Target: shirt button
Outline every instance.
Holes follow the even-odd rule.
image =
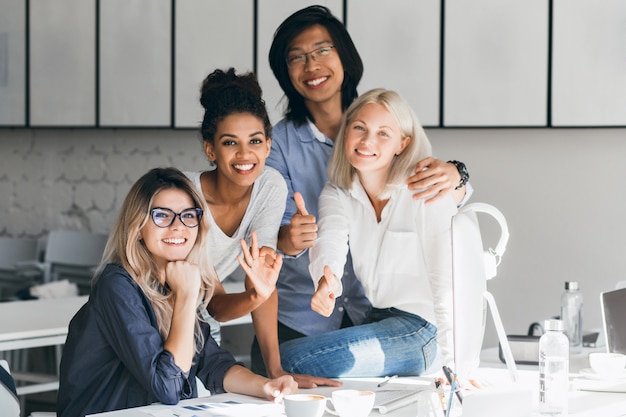
[[[338,310],[339,312],[343,312],[344,311],[344,307],[339,307]]]
[[[348,303],[349,300],[348,297],[344,297],[346,298],[343,298],[344,303]]]

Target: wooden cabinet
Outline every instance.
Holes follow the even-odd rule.
[[[626,83],[624,53],[624,24],[626,4],[623,0],[422,0],[328,0],[317,2],[330,8],[334,15],[345,22],[366,66],[358,92],[381,86],[398,91],[410,102],[425,127],[626,126]],[[34,0],[3,0],[0,4],[0,127],[117,127],[198,128],[203,112],[198,99],[202,80],[214,69],[235,67],[239,73],[256,70],[273,123],[282,118],[284,107],[283,93],[269,68],[268,54],[275,30],[288,15],[312,3],[307,0]]]
[[[0,4],[0,126],[22,126],[26,124],[26,31],[25,25],[26,19],[26,9],[24,0],[3,0]]]
[[[95,35],[96,19],[95,0],[30,0],[30,70],[29,74],[30,88],[29,105],[31,126],[73,126],[94,127],[96,120],[95,98],[96,90],[96,72]]]
[[[387,1],[380,13],[372,20],[372,11],[380,7],[379,0],[348,0],[347,27],[363,60],[365,71],[358,90],[360,94],[372,88],[382,87],[398,91],[412,106],[423,126],[439,126],[440,110],[440,63],[441,1],[423,0],[401,0]]]
[[[197,128],[202,120],[203,110],[199,102],[199,93],[202,82],[210,72],[218,68],[225,70],[233,66],[239,73],[254,71],[254,4],[253,0],[178,0],[175,11],[176,26],[174,66],[175,70],[174,98],[174,126],[180,128]]]
[[[103,127],[171,127],[172,87],[172,0],[107,0],[98,2],[100,6],[99,17],[100,25],[99,44],[99,125]]]
[[[549,0],[475,0],[470,2],[463,0],[446,0],[445,5],[443,104],[444,111],[443,126],[547,126],[547,101]]]
[[[622,0],[603,0],[599,2],[591,0],[553,0],[554,7],[553,19],[552,88],[552,126],[626,126],[626,2]]]

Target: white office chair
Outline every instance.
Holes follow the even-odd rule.
[[[488,306],[498,335],[512,380],[517,380],[517,371],[493,295],[487,290],[486,282],[497,275],[497,269],[509,238],[507,222],[501,212],[493,206],[483,203],[473,203],[465,206],[452,218],[452,236],[453,270],[454,350],[456,372],[463,380],[467,380],[473,371],[478,368],[483,340]],[[495,248],[484,249],[477,213],[487,214],[497,222],[500,228],[500,234]]]
[[[0,298],[4,299],[13,295],[15,291],[32,285],[37,275],[18,274],[16,264],[20,262],[29,261],[38,258],[38,242],[36,239],[24,238],[0,237]]]
[[[3,417],[20,417],[20,401],[16,394],[14,381],[11,375],[8,363],[4,360],[0,360],[0,384],[0,415]]]
[[[15,388],[15,384],[11,376],[9,365],[6,360],[0,360],[0,367],[6,371],[4,374],[0,368],[0,416],[5,417],[20,417],[21,413],[20,410],[25,403],[23,397],[18,398]],[[55,417],[57,413],[51,412],[47,412],[33,411],[29,417]],[[2,378],[7,378],[6,381]]]
[[[107,235],[85,231],[57,230],[49,232],[43,262],[35,261],[21,262],[17,265],[19,273],[25,275],[37,272],[41,275],[43,284],[66,279],[77,284],[81,294],[89,294],[91,286],[91,279],[95,268],[100,262],[107,240]]]

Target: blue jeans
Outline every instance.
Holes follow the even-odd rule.
[[[331,378],[338,377],[374,377],[392,375],[419,375],[429,368],[437,353],[436,327],[419,316],[393,308],[383,309],[372,308],[367,323],[357,326],[349,327],[318,335],[305,337],[288,341],[280,345],[281,361],[284,370],[291,373],[306,374]]]

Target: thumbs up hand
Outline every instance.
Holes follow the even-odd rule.
[[[297,210],[297,214],[299,214],[305,216],[309,216],[309,214],[307,210],[306,211],[305,203],[304,199],[301,193],[298,192],[294,192],[294,199]]]
[[[324,266],[324,275],[319,282],[318,287],[311,300],[311,306],[312,310],[323,316],[328,317],[331,315],[334,309],[336,296],[335,293],[340,287],[339,280],[333,273],[329,266]]]
[[[315,216],[308,214],[303,197],[300,192],[294,192],[294,200],[296,205],[297,211],[292,217],[290,224],[282,227],[279,236],[279,240],[286,238],[287,241],[285,245],[281,245],[281,250],[290,255],[295,255],[299,253],[304,249],[312,247],[317,236],[318,225],[317,227]]]

